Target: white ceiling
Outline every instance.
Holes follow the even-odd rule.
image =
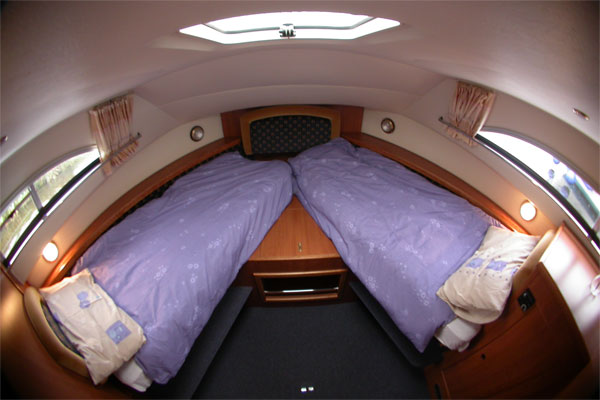
[[[0,152],[3,160],[55,124],[110,97],[129,91],[134,91],[182,123],[204,116],[239,108],[281,103],[347,104],[400,113],[447,77],[469,80],[505,92],[552,114],[599,142],[599,61],[598,2],[527,1],[515,2],[308,1],[225,1],[169,2],[163,1],[83,2],[4,2],[1,14],[1,135],[9,137]],[[339,11],[396,19],[404,23],[400,27],[349,42],[320,41],[302,42],[295,40],[226,46],[178,34],[179,28],[226,17],[279,10],[316,10]],[[580,108],[592,118],[585,122],[573,114],[572,107]]]

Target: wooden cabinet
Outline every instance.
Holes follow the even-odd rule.
[[[482,331],[465,352],[445,352],[442,363],[425,368],[431,397],[454,398],[526,398],[553,397],[557,395],[579,375],[593,360],[569,305],[566,301],[561,288],[545,264],[551,262],[547,255],[553,253],[564,237],[560,238],[562,227],[539,263],[521,286],[511,294],[504,313],[498,320],[484,326]],[[525,312],[520,308],[518,298],[525,290],[529,290],[536,301]],[[580,284],[580,291],[589,290],[589,281],[585,277]],[[587,389],[591,395],[597,382],[587,382]]]
[[[343,262],[335,247],[304,208],[298,199],[294,196],[291,202],[270,230],[238,275],[234,285],[246,285],[255,287],[248,302],[253,305],[269,303],[281,304],[287,302],[348,299],[352,295],[351,290],[345,290],[347,277],[351,274]]]

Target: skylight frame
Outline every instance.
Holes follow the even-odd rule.
[[[223,44],[240,44],[244,43],[290,39],[289,37],[281,37],[279,31],[282,26],[290,23],[294,25],[294,40],[351,40],[388,29],[399,26],[400,22],[390,19],[343,13],[300,11],[296,12],[273,13],[255,14],[221,19],[180,29],[180,33],[193,36]],[[324,20],[335,21],[335,15],[353,23],[342,23],[323,25]],[[244,18],[255,21],[270,20],[263,25],[254,25],[244,22]],[[308,25],[306,22],[312,15],[318,23]],[[238,29],[236,21],[241,24]],[[294,20],[301,23],[294,24]]]

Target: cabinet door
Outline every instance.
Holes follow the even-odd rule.
[[[529,287],[537,301],[512,328],[462,361],[442,370],[448,394],[451,398],[493,397],[507,398],[514,397],[551,397],[564,387],[581,369],[588,362],[589,358],[580,334],[560,294],[543,266],[539,266],[538,270]]]

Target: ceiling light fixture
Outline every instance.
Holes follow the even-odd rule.
[[[181,33],[194,36],[224,44],[234,44],[263,41],[293,39],[319,39],[350,40],[384,30],[399,26],[400,22],[388,19],[344,13],[304,11],[300,12],[283,12],[258,14],[228,18],[180,29]]]
[[[387,134],[391,134],[395,129],[395,125],[393,120],[389,118],[385,117],[381,122],[381,128],[383,132]]]
[[[204,129],[200,126],[194,126],[190,131],[190,136],[192,140],[197,142],[198,141],[202,140],[204,136]]]

